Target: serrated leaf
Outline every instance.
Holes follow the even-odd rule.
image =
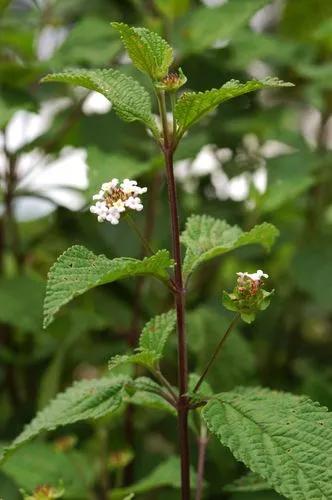
[[[103,94],[107,99],[111,101],[119,117],[128,122],[138,120],[142,122],[152,130],[154,134],[158,134],[157,127],[151,112],[151,101],[148,92],[133,78],[113,69],[106,69],[92,70],[79,69],[75,70],[70,70],[58,73],[49,74],[42,79],[41,82],[62,82],[80,86]]]
[[[151,319],[143,328],[139,341],[139,351],[147,351],[154,352],[160,358],[162,355],[169,335],[174,331],[176,323],[176,315],[174,309],[168,312],[157,316]]]
[[[210,431],[218,437],[222,444],[229,447],[235,457],[260,476],[275,490],[286,497],[294,500],[305,499],[326,500],[332,496],[332,414],[307,398],[261,388],[238,388],[238,390],[219,394],[217,399],[209,401],[202,413]]]
[[[182,243],[187,247],[184,262],[184,273],[187,278],[197,267],[201,263],[235,249],[239,247],[251,244],[259,244],[269,251],[279,233],[277,229],[272,224],[264,223],[257,225],[248,232],[244,232],[237,226],[231,226],[224,220],[217,219],[205,215],[201,216],[195,215],[188,219],[185,230],[182,234],[181,239]]]
[[[245,83],[241,83],[236,80],[231,80],[218,89],[213,89],[202,92],[184,92],[176,104],[175,109],[175,116],[178,127],[177,136],[181,137],[186,130],[205,115],[214,109],[223,102],[250,92],[267,88],[288,87],[294,85],[276,78],[268,77],[263,80],[252,80]]]
[[[162,280],[166,280],[168,276],[167,272],[172,263],[168,251],[162,250],[158,251],[155,255],[139,260],[125,257],[117,258],[111,260],[103,255],[98,256],[84,247],[75,245],[64,252],[52,267],[49,272],[44,305],[44,327],[46,328],[53,320],[55,315],[61,307],[68,303],[69,301],[94,287],[132,276],[143,275],[150,275]]]
[[[131,27],[123,23],[112,22],[112,27],[118,31],[132,61],[135,66],[141,71],[149,75],[154,80],[158,80],[167,75],[170,66],[173,60],[173,54],[172,49],[166,41],[156,33],[144,28]]]
[[[9,452],[28,441],[43,431],[49,431],[54,430],[58,427],[89,419],[96,419],[108,414],[115,412],[120,406],[123,400],[123,391],[125,384],[129,381],[128,377],[118,376],[120,377],[84,380],[76,383],[64,392],[57,395],[44,409],[37,413],[36,417],[27,425],[23,431],[2,453],[1,459]]]
[[[250,472],[229,484],[224,487],[223,490],[229,492],[252,492],[269,490],[270,488],[266,481],[256,474],[252,472]]]
[[[134,354],[123,355],[119,355],[113,356],[109,362],[108,366],[109,370],[111,370],[125,364],[133,364],[145,367],[146,368],[153,368],[159,359],[157,355],[153,352],[148,351],[139,352]]]
[[[165,345],[169,336],[175,328],[176,320],[176,315],[174,309],[168,312],[157,316],[151,319],[144,327],[139,339],[139,345],[134,354],[122,355],[117,355],[111,358],[109,365],[109,369],[111,370],[124,364],[136,364],[148,368],[155,368],[162,356]]]

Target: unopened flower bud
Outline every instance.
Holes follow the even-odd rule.
[[[161,80],[157,82],[155,82],[155,86],[158,90],[162,90],[168,92],[172,92],[177,90],[181,87],[186,83],[187,79],[183,72],[181,68],[179,68],[179,72],[177,73],[170,73],[167,75]]]
[[[63,497],[64,493],[64,489],[61,487],[56,487],[58,488],[48,485],[41,485],[36,487],[34,491],[31,495],[27,495],[23,492],[22,491],[24,499],[25,500],[54,500]]]

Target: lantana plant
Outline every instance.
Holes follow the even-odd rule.
[[[189,500],[195,488],[197,500],[201,500],[204,489],[204,459],[209,433],[213,435],[264,482],[282,495],[295,500],[332,498],[332,421],[330,412],[306,398],[256,387],[239,387],[227,392],[213,394],[206,381],[206,376],[218,361],[218,355],[239,320],[252,323],[257,313],[268,307],[272,292],[264,289],[268,276],[261,269],[254,273],[238,272],[233,292],[223,292],[223,305],[235,313],[203,372],[188,374],[188,339],[186,329],[186,296],[190,277],[203,263],[245,245],[258,244],[269,250],[278,234],[277,228],[268,223],[262,223],[245,232],[223,220],[204,215],[194,215],[189,218],[182,233],[173,162],[174,154],[181,140],[191,127],[222,103],[246,93],[262,89],[285,88],[292,86],[274,77],[240,83],[234,79],[217,88],[201,92],[183,91],[187,79],[182,70],[173,68],[173,51],[169,44],[157,34],[146,29],[133,27],[120,23],[111,23],[119,34],[135,67],[151,79],[162,129],[153,116],[150,94],[138,81],[114,69],[87,70],[78,69],[47,75],[42,82],[63,82],[99,92],[112,102],[113,109],[126,122],[140,121],[149,132],[163,156],[168,190],[171,250],[162,249],[153,254],[147,242],[145,246],[150,254],[142,260],[125,257],[110,258],[96,254],[81,246],[73,246],[60,256],[49,272],[44,309],[44,327],[48,327],[60,309],[71,300],[92,288],[121,279],[140,275],[153,276],[162,282],[174,298],[174,308],[151,319],[143,329],[136,349],[130,354],[112,357],[109,364],[109,376],[77,382],[45,407],[5,451],[11,451],[42,432],[79,421],[97,418],[121,411],[127,405],[139,403],[148,407],[158,405],[177,419],[179,459],[182,500]],[[103,223],[118,224],[122,218],[143,209],[141,195],[149,196],[145,187],[140,188],[135,180],[106,178],[99,192],[93,197],[91,211]],[[162,360],[166,343],[176,329],[178,364],[177,387],[173,386],[162,370]],[[142,366],[150,376],[141,377],[113,374],[115,368],[128,363]],[[195,432],[198,426],[198,465],[195,479],[191,481],[190,468],[195,466],[196,460],[191,454],[190,432]],[[199,425],[189,426],[189,415],[194,413]],[[129,487],[128,499],[136,492]]]

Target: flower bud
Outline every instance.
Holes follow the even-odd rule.
[[[27,495],[23,492],[22,491],[24,499],[25,500],[54,500],[63,497],[64,493],[64,489],[60,487],[55,488],[55,487],[48,485],[41,485],[36,487],[34,491],[31,495]]]
[[[264,310],[267,308],[270,302],[270,296],[274,293],[274,289],[270,292],[263,289],[264,279],[268,278],[268,275],[261,270],[257,270],[256,273],[240,272],[237,273],[237,283],[232,293],[223,292],[223,305],[229,310],[239,312],[244,322],[250,323],[254,320],[257,312]]]
[[[178,74],[176,73],[170,73],[167,75],[161,80],[157,82],[155,82],[155,87],[159,90],[170,92],[176,91],[186,83],[187,79],[183,72],[181,68],[179,68],[179,70]]]

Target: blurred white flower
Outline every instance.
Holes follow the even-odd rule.
[[[99,192],[93,196],[93,200],[97,202],[90,207],[90,212],[96,215],[99,222],[107,221],[114,225],[118,224],[122,213],[129,209],[137,211],[140,211],[144,208],[139,195],[143,194],[147,192],[147,187],[142,188],[137,185],[137,181],[128,179],[124,179],[122,183],[119,184],[119,179],[114,178],[109,182],[103,183]]]
[[[110,111],[112,107],[112,103],[101,94],[93,91],[86,98],[83,103],[82,109],[83,113],[87,115],[96,114],[104,114]]]
[[[41,31],[37,43],[37,55],[38,59],[43,61],[50,59],[56,50],[56,49],[60,47],[67,37],[68,33],[68,29],[64,27],[57,27],[50,25],[46,25]]]

